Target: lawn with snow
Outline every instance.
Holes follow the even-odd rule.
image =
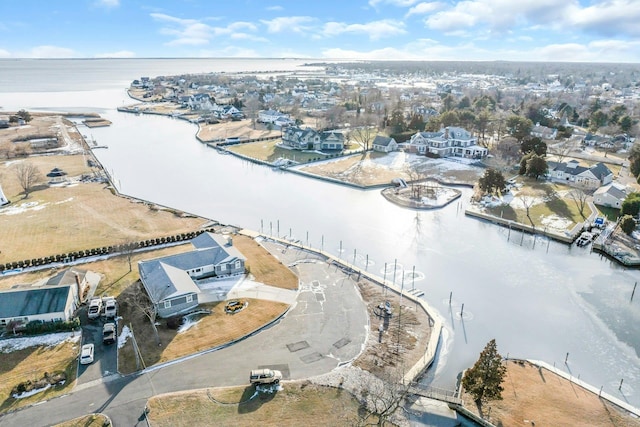
[[[60,333],[55,333],[51,334],[25,337],[16,338],[12,338],[4,340],[0,340],[0,352],[7,353],[32,347],[40,346],[53,347],[65,341],[72,342],[77,342],[81,339],[81,334],[76,332],[62,332]]]
[[[132,333],[128,326],[126,324],[122,329],[121,333],[118,337],[118,349],[121,349],[126,343],[128,339],[128,338],[132,337]]]

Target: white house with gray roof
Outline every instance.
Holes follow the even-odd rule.
[[[577,160],[571,160],[568,162],[547,162],[548,166],[548,174],[553,181],[564,183],[569,185],[573,185],[589,189],[596,189],[602,186],[610,184],[613,180],[613,173],[609,170],[607,166],[602,163],[598,163],[589,167],[581,166]]]
[[[303,128],[296,126],[291,126],[286,128],[282,136],[282,145],[288,148],[299,150],[342,150],[344,147],[344,137],[341,132],[331,131],[320,132],[310,128]]]
[[[627,196],[627,192],[625,187],[617,183],[613,183],[599,188],[594,192],[593,199],[594,204],[602,206],[620,209]]]
[[[375,151],[388,153],[394,151],[398,150],[398,145],[394,138],[378,135],[374,139],[372,143],[372,149]]]
[[[477,145],[477,139],[471,135],[471,133],[462,128],[456,127],[447,127],[435,132],[418,132],[412,136],[407,146],[410,152],[426,155],[428,153],[442,157],[483,158],[487,156],[488,152],[487,148]]]
[[[0,292],[0,328],[4,328],[11,323],[24,324],[34,321],[67,321],[71,319],[80,303],[87,286],[85,270],[71,268],[60,272],[52,277],[31,285],[19,285],[9,290]]]
[[[192,310],[199,304],[198,297],[201,291],[197,284],[202,280],[244,273],[246,259],[232,244],[231,237],[205,232],[192,239],[191,243],[194,248],[192,251],[160,258],[139,262],[138,267],[142,283],[154,306],[159,317],[168,317]]]

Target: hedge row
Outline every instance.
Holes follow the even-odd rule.
[[[144,240],[127,244],[100,247],[49,256],[10,262],[4,264],[0,264],[0,272],[7,270],[47,265],[52,263],[67,262],[75,261],[77,259],[108,254],[121,253],[140,248],[151,247],[168,243],[190,240],[203,232],[203,231],[195,231],[169,236]],[[213,232],[213,227],[204,231]]]
[[[71,331],[78,329],[80,326],[80,319],[76,317],[74,319],[67,321],[60,320],[47,322],[41,321],[32,321],[26,324],[21,332],[26,335],[35,335],[49,333]]]

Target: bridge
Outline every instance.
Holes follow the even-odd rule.
[[[462,400],[459,396],[457,391],[453,391],[434,387],[412,382],[409,386],[408,392],[412,394],[424,397],[441,401],[452,404],[458,405],[462,405]]]

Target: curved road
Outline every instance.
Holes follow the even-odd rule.
[[[155,368],[150,368],[143,373],[76,387],[73,393],[0,417],[0,426],[48,426],[89,413],[100,412],[110,416],[115,426],[147,426],[143,413],[147,398],[162,393],[208,387],[248,385],[249,370],[261,367],[271,367],[282,370],[284,379],[301,379],[325,373],[355,358],[365,345],[368,328],[368,317],[365,306],[355,285],[345,274],[308,254],[292,250],[282,252],[282,247],[266,244],[272,252],[286,264],[305,259],[292,268],[300,277],[300,290],[294,307],[278,322],[254,335],[226,348],[193,356]]]

